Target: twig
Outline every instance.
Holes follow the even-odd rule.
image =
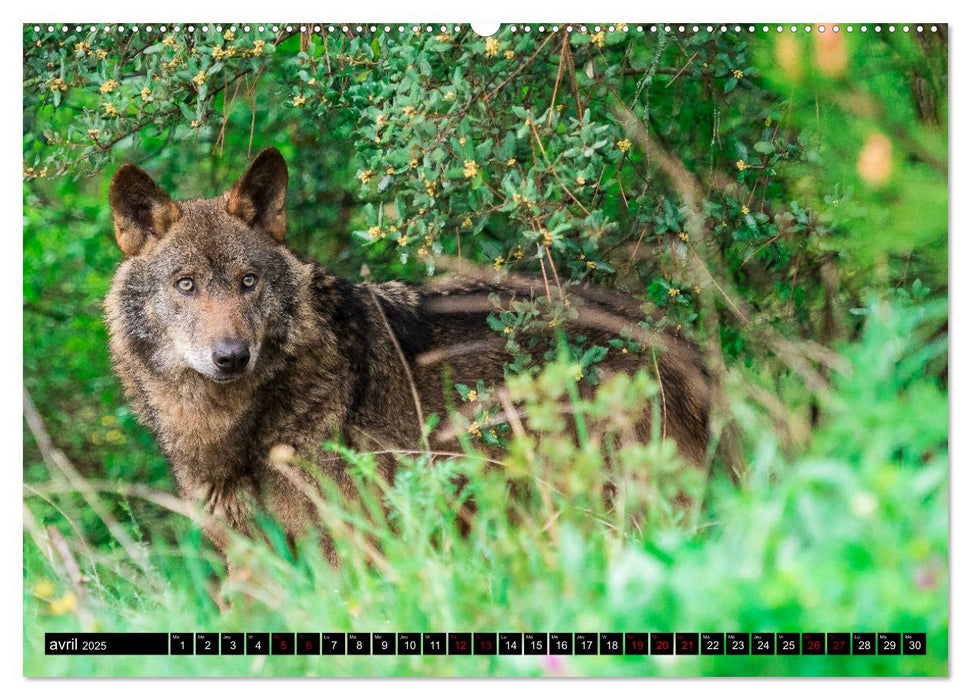
[[[137,545],[89,487],[64,454],[54,444],[25,386],[23,392],[23,412],[29,428],[46,464],[51,471],[62,474],[84,499],[89,506],[105,524],[111,533],[126,551],[133,561],[147,574],[151,574],[151,567],[145,552]]]
[[[677,79],[687,68],[699,54],[696,51],[689,59],[682,68],[678,70],[672,78],[665,86],[665,88],[670,87]]]
[[[666,436],[666,402],[663,383],[660,372],[656,354],[656,350],[652,347],[651,350],[652,358],[658,382],[662,413],[661,418],[661,439],[664,440]]]
[[[409,365],[400,344],[387,319],[382,306],[371,285],[367,285],[368,290],[385,328],[397,353],[409,386],[417,415],[419,431],[422,444],[426,452],[430,452],[430,445],[425,430],[425,422],[419,394]]]
[[[569,35],[567,32],[563,32],[563,40],[561,45],[560,58],[550,105],[548,112],[547,126],[548,130],[551,126],[553,114],[556,104],[556,98],[559,85],[561,81],[566,63],[566,57],[565,53],[568,47]]]
[[[481,99],[482,102],[486,102],[516,77],[529,65],[533,62],[549,41],[556,35],[551,32],[547,37],[527,59],[521,63],[517,69],[515,70],[494,88],[484,95]]]
[[[539,259],[540,262],[546,296],[548,301],[551,301],[552,299],[549,287],[549,281],[546,273],[545,262],[542,255],[542,245],[538,243],[538,247]]]

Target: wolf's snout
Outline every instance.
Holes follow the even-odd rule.
[[[245,369],[250,359],[250,351],[249,344],[243,340],[234,339],[220,341],[214,350],[212,356],[213,362],[218,369],[226,373],[238,373]]]

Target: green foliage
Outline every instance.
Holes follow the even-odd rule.
[[[574,366],[553,364],[537,378],[519,378],[510,389],[516,397],[528,397],[527,412],[535,433],[515,439],[504,474],[477,453],[428,465],[426,458],[406,459],[394,487],[383,487],[370,456],[345,452],[363,492],[381,491],[387,514],[372,496],[356,507],[329,500],[321,519],[333,528],[353,526],[357,536],[336,538],[342,566],[333,570],[310,537],[295,560],[284,547],[239,540],[231,555],[237,573],[220,584],[206,582],[210,567],[223,571],[193,531],[182,536],[170,555],[157,535],[148,535],[153,568],[132,577],[131,588],[156,592],[138,601],[112,591],[79,602],[70,614],[52,614],[65,589],[36,592],[54,576],[31,540],[27,544],[25,639],[29,673],[97,673],[180,674],[213,673],[212,661],[139,659],[137,663],[121,659],[56,659],[39,656],[37,629],[71,629],[88,616],[104,629],[293,630],[311,625],[317,630],[414,631],[467,629],[628,631],[637,629],[854,630],[862,629],[927,630],[928,657],[680,657],[669,663],[656,657],[466,658],[419,657],[307,659],[220,659],[219,673],[304,675],[491,674],[503,675],[756,674],[860,675],[939,674],[947,668],[947,468],[946,393],[899,361],[924,346],[911,334],[920,318],[942,309],[875,303],[861,342],[849,351],[850,367],[838,380],[838,407],[819,428],[805,457],[786,461],[769,430],[755,449],[750,480],[741,492],[721,478],[711,483],[710,511],[695,511],[689,528],[663,506],[666,484],[683,487],[673,449],[665,443],[624,446],[619,471],[605,471],[606,451],[574,441],[560,414],[548,414],[549,398],[561,397]],[[586,420],[625,413],[649,394],[650,378],[619,378],[578,409]],[[908,423],[916,400],[929,415],[917,458],[900,459],[900,442],[915,443],[884,428]],[[479,511],[467,536],[460,535],[453,479],[459,473],[470,479],[462,495],[475,495]],[[535,485],[529,494],[510,500],[509,473]],[[214,585],[231,605],[220,613],[208,589]],[[648,518],[634,519],[637,509],[655,510]],[[871,400],[875,391],[886,400],[878,410]],[[617,493],[609,506],[602,497],[606,489]],[[887,359],[874,370],[873,353]],[[870,431],[877,410],[880,432]]]
[[[943,674],[947,667],[947,48],[941,34],[635,33],[634,28],[498,34],[485,40],[465,28],[445,32],[280,34],[209,25],[192,32],[24,31],[24,383],[52,437],[81,475],[77,482],[46,460],[25,428],[25,669],[42,674],[209,674],[213,665],[194,659],[58,659],[42,657],[38,629],[238,630],[303,628],[366,631],[724,629],[756,631],[894,629],[928,632],[928,657],[649,658],[491,659],[277,659],[223,658],[218,669],[229,674],[885,674]],[[129,411],[109,367],[100,305],[118,258],[106,201],[110,172],[123,161],[137,161],[176,197],[210,196],[226,190],[256,149],[274,145],[290,163],[290,245],[347,277],[416,280],[471,264],[484,275],[537,274],[551,291],[492,314],[489,325],[506,342],[509,397],[523,407],[528,436],[492,422],[499,411],[496,387],[457,385],[452,400],[475,405],[459,457],[405,457],[393,488],[378,484],[371,456],[344,452],[372,501],[322,504],[322,520],[336,537],[343,565],[335,570],[307,543],[294,558],[275,523],[265,521],[266,541],[236,543],[234,577],[169,494],[173,487],[157,447]],[[687,468],[661,435],[643,444],[624,434],[626,415],[658,403],[654,376],[606,381],[588,401],[576,391],[605,352],[561,331],[575,313],[557,292],[582,281],[625,290],[643,301],[646,327],[667,327],[700,343],[726,394],[714,423],[735,423],[748,472],[740,485]],[[467,537],[460,535],[460,502],[474,494],[478,510]],[[610,346],[637,352],[638,343],[619,336]],[[594,424],[610,425],[607,437],[595,438]]]

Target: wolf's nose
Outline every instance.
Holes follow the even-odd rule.
[[[250,353],[248,343],[240,340],[223,340],[218,344],[213,352],[212,358],[214,363],[220,370],[231,373],[238,372],[245,368],[249,361],[250,357]]]

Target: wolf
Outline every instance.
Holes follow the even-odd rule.
[[[511,300],[519,290],[503,282],[453,278],[415,285],[398,282],[354,283],[295,253],[286,243],[288,169],[282,154],[272,147],[260,152],[228,192],[216,198],[175,201],[135,164],[121,165],[111,181],[109,197],[116,241],[123,255],[104,304],[112,365],[139,420],[150,429],[167,458],[183,499],[203,502],[206,509],[238,531],[249,534],[256,509],[270,512],[292,538],[316,524],[312,493],[272,464],[279,451],[311,461],[349,497],[355,486],[343,461],[327,456],[320,445],[337,437],[355,449],[382,451],[378,472],[390,482],[396,474],[394,451],[423,448],[422,422],[431,414],[446,415],[456,383],[501,386],[508,357],[501,335],[486,324],[496,298]],[[611,351],[600,365],[603,371],[632,373],[647,367],[659,378],[664,402],[663,427],[689,462],[705,464],[712,385],[696,348],[671,334],[658,334],[655,353]],[[581,307],[577,323],[590,343],[604,343],[618,333],[604,318],[619,318],[632,328],[645,317],[636,299],[615,292],[584,286],[572,294]],[[207,532],[220,548],[228,545],[226,532]],[[455,435],[440,439],[434,447],[444,450]]]

